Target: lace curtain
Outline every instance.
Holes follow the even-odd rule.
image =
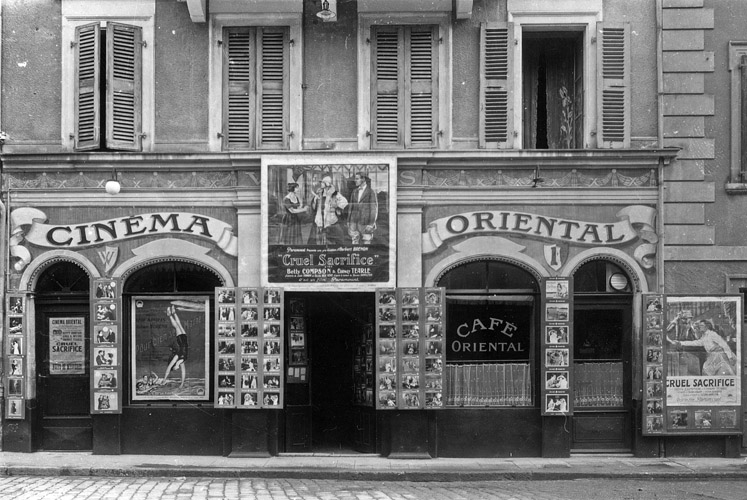
[[[532,402],[531,372],[529,363],[506,363],[502,364],[482,364],[446,365],[445,374],[446,404],[453,406],[531,406]]]
[[[598,363],[578,363],[574,365],[574,407],[616,407],[623,406],[623,362],[600,362]]]

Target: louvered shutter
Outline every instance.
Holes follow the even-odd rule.
[[[140,27],[116,23],[107,23],[107,79],[106,102],[106,146],[111,149],[137,151],[141,151],[142,133],[141,89],[142,57],[142,31]]]
[[[631,98],[630,81],[630,23],[597,23],[597,56],[598,86],[597,90],[598,110],[598,116],[597,135],[598,147],[605,148],[626,148],[630,146],[630,102]]]
[[[739,65],[741,82],[740,80],[741,120],[740,119],[741,129],[740,134],[741,142],[740,174],[741,172],[740,182],[745,182],[745,177],[747,174],[747,55],[742,55],[740,59],[741,64]]]
[[[259,106],[261,111],[260,122],[259,148],[266,149],[281,149],[287,147],[289,134],[288,127],[288,81],[288,48],[289,44],[288,30],[281,28],[262,28],[258,33],[258,40],[260,44],[259,55],[261,62],[259,69]]]
[[[437,134],[437,116],[436,112],[438,95],[437,60],[436,31],[434,27],[418,27],[414,26],[407,29],[407,53],[409,57],[406,65],[408,69],[409,77],[405,84],[405,95],[408,101],[406,109],[406,148],[424,148],[436,146]]]
[[[375,27],[372,54],[372,90],[371,94],[372,102],[372,141],[374,147],[383,148],[394,148],[403,146],[404,111],[401,80],[403,73],[403,61],[402,52],[399,48],[403,46],[403,35],[402,30],[395,27]]]
[[[511,148],[513,144],[513,93],[512,89],[513,75],[513,23],[482,23],[481,28],[480,77],[479,148]]]
[[[256,105],[256,95],[254,86],[256,66],[256,47],[254,41],[254,29],[248,28],[238,28],[224,30],[223,73],[223,149],[250,149],[254,148]]]
[[[99,149],[100,145],[100,30],[99,23],[78,26],[75,31],[75,91],[74,114],[75,126],[74,149],[79,150]]]

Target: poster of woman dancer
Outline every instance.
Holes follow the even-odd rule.
[[[171,297],[134,297],[132,312],[132,358],[134,362],[132,369],[131,392],[133,400],[209,400],[209,346],[209,302],[212,297],[200,296]]]
[[[335,157],[314,158],[264,157],[262,165],[262,277],[264,286],[280,285],[292,290],[349,289],[360,290],[367,285],[372,289],[385,286],[394,286],[396,226],[396,164],[393,158]]]

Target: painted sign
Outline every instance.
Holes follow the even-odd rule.
[[[451,300],[447,304],[446,359],[449,363],[470,361],[478,362],[526,360],[530,358],[530,328],[532,313],[532,307],[526,304],[492,303],[488,301],[471,301],[459,302]]]
[[[579,245],[608,246],[621,245],[635,240],[639,238],[645,242],[635,250],[634,255],[644,268],[649,268],[654,265],[653,256],[657,250],[655,244],[658,240],[654,225],[656,211],[653,207],[635,205],[624,208],[615,215],[622,220],[610,223],[573,220],[524,212],[506,211],[478,211],[456,214],[438,219],[429,224],[427,230],[422,236],[424,254],[434,252],[447,240],[461,236],[491,233],[513,234]]]
[[[17,260],[13,263],[15,271],[21,271],[32,260],[29,250],[21,243],[25,242],[39,247],[65,249],[83,249],[119,241],[150,236],[165,235],[185,235],[213,241],[216,245],[229,255],[236,256],[238,252],[238,244],[231,225],[214,218],[198,214],[185,212],[171,212],[149,213],[74,224],[47,224],[47,215],[40,210],[28,207],[23,207],[14,210],[11,215],[11,227],[10,254]],[[109,261],[116,260],[115,256],[100,253],[100,257]]]
[[[294,290],[349,289],[361,290],[361,286],[370,285],[370,289],[380,286],[391,286],[394,282],[396,228],[395,167],[394,160],[383,159],[329,158],[317,161],[313,158],[296,159],[264,157],[262,168],[262,238],[263,258],[262,275],[263,283],[268,286],[279,285]]]
[[[85,335],[84,330],[85,322],[83,317],[71,317],[67,318],[49,318],[49,373],[57,375],[85,374]]]

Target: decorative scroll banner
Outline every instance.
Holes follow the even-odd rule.
[[[11,215],[11,232],[10,251],[12,256],[18,259],[14,266],[15,271],[21,271],[31,260],[29,250],[20,245],[24,241],[40,247],[74,249],[89,248],[107,243],[135,238],[165,234],[183,234],[200,238],[211,240],[228,255],[234,256],[238,254],[238,242],[231,225],[208,216],[191,213],[175,212],[149,213],[78,224],[62,225],[45,224],[47,217],[42,211],[29,207],[23,207],[13,211]],[[25,226],[31,227],[24,233]]]
[[[545,216],[531,213],[511,211],[480,211],[461,213],[438,219],[430,223],[427,230],[422,236],[424,254],[434,252],[448,239],[478,233],[491,233],[495,232],[516,234],[550,240],[569,242],[581,245],[608,246],[625,244],[638,238],[646,242],[635,249],[634,256],[643,267],[650,268],[655,264],[652,256],[657,252],[655,243],[659,240],[654,227],[656,209],[647,206],[633,205],[622,209],[615,215],[622,220],[611,223],[588,222]]]

